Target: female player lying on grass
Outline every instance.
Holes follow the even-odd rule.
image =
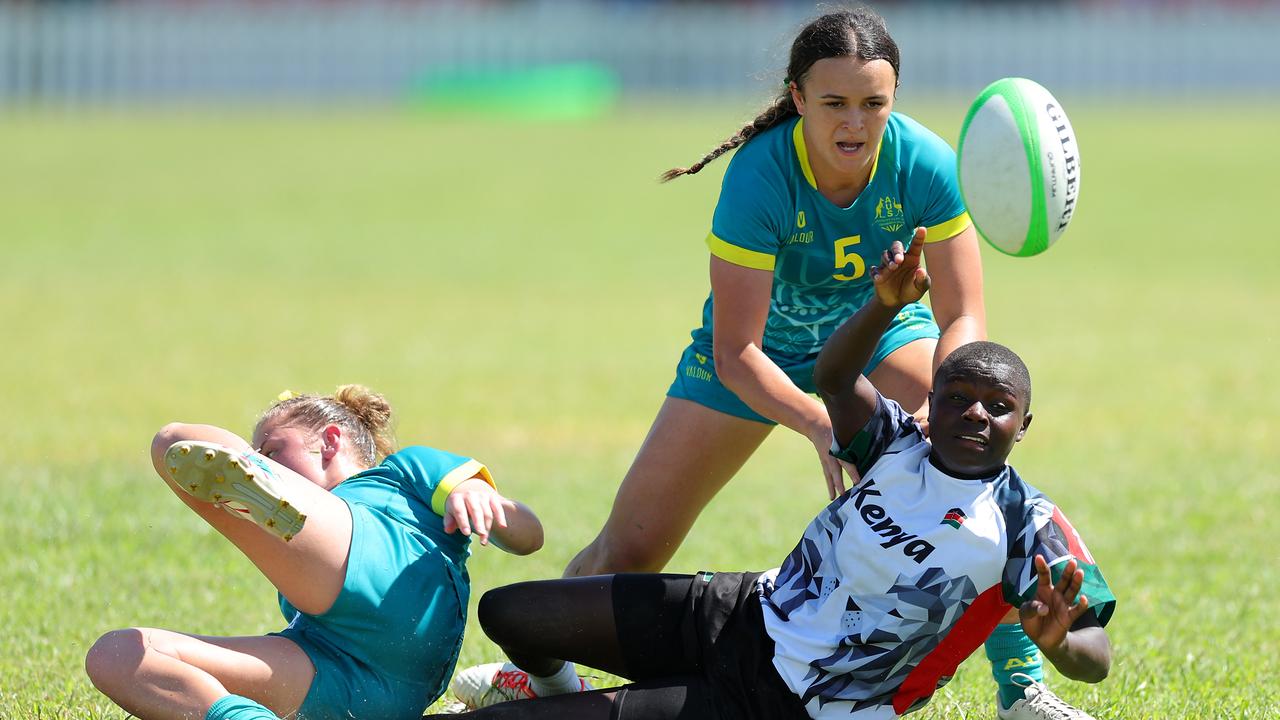
[[[300,718],[417,718],[443,691],[458,657],[470,588],[465,563],[472,536],[517,554],[533,553],[542,545],[542,525],[528,508],[497,493],[487,468],[475,460],[420,446],[395,452],[390,427],[391,408],[382,397],[361,386],[346,385],[331,396],[287,396],[267,410],[255,429],[252,446],[229,431],[207,425],[169,424],[154,437],[151,456],[157,472],[190,508],[239,548],[276,587],[288,626],[278,633],[251,637],[204,637],[146,627],[107,632],[89,651],[85,666],[94,684],[124,709],[137,717],[253,720],[295,714]]]
[[[906,253],[896,242],[874,272],[875,297],[829,338],[816,362],[815,381],[833,422],[836,457],[855,466],[861,481],[822,510],[780,568],[763,573],[701,573],[695,576],[624,574],[516,584],[488,592],[479,603],[480,625],[521,670],[549,677],[578,662],[637,681],[617,689],[555,695],[493,705],[464,716],[474,720],[516,718],[624,720],[694,718],[890,718],[921,707],[987,637],[1012,604],[1026,633],[1064,675],[1096,683],[1108,674],[1111,647],[1103,627],[1112,613],[1115,600],[1079,537],[1056,506],[1005,463],[1030,423],[1030,378],[1020,358],[1000,345],[980,341],[961,346],[944,360],[934,377],[929,411],[930,437],[926,440],[912,416],[883,396],[860,374],[882,333],[902,307],[921,298],[928,286],[917,240]],[[1033,716],[1065,704],[1030,681],[1024,702]]]

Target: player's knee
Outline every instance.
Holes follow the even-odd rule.
[[[122,682],[127,682],[141,664],[146,651],[146,642],[143,632],[136,628],[130,628],[111,631],[101,636],[87,652],[85,660],[85,670],[95,687],[108,694]]]
[[[516,583],[487,591],[481,598],[477,607],[477,617],[482,629],[491,640],[499,645],[511,644],[517,637],[519,630],[527,624],[524,616],[530,609],[530,604],[523,594],[524,587],[529,583]]]

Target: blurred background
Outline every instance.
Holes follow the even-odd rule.
[[[659,173],[696,160],[747,121],[778,90],[792,37],[821,7],[807,2],[187,0],[0,2],[0,513],[0,718],[123,718],[84,676],[83,653],[107,629],[139,625],[218,635],[260,634],[281,628],[272,588],[237,551],[194,517],[156,478],[145,453],[154,431],[167,421],[210,422],[244,433],[280,390],[327,392],[340,383],[363,382],[390,397],[402,440],[471,455],[490,465],[505,491],[535,507],[547,527],[547,547],[527,559],[479,548],[469,562],[475,592],[513,581],[558,576],[571,556],[595,535],[662,399],[708,290],[706,236],[727,159],[664,186]],[[1273,537],[1280,510],[1280,237],[1270,216],[1280,184],[1280,2],[874,2],[903,51],[897,106],[954,144],[968,104],[987,83],[1012,74],[1040,81],[1064,103],[1079,137],[1083,169],[1080,205],[1064,238],[1041,257],[1011,258],[982,247],[989,334],[1018,350],[1036,377],[1035,426],[1012,458],[1022,475],[1066,507],[1121,601],[1109,630],[1117,651],[1112,677],[1095,686],[1050,679],[1060,695],[1102,718],[1280,718],[1280,546]],[[761,569],[776,566],[827,499],[810,443],[779,430],[708,507],[668,569]],[[969,661],[922,717],[991,717],[989,667]],[[474,621],[463,644],[462,665],[497,659]]]
[[[677,96],[713,101],[770,92],[796,27],[815,12],[814,3],[793,1],[529,0],[455,2],[401,0],[294,2],[268,0],[70,1],[0,3],[0,102],[9,107],[33,104],[68,106],[188,102],[302,102],[316,105],[408,101],[485,103],[484,90],[519,88],[543,99],[533,112],[590,112],[614,97]],[[1266,0],[1140,0],[1101,2],[938,2],[878,2],[904,54],[902,86],[907,97],[963,93],[994,78],[1018,74],[1032,77],[1063,96],[1091,95],[1116,99],[1223,92],[1271,96],[1280,88],[1280,4]]]

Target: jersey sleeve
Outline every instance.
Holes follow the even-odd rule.
[[[778,212],[786,198],[779,169],[769,167],[770,156],[748,143],[736,153],[725,173],[710,232],[706,241],[713,255],[733,264],[772,272],[781,243],[781,230],[778,226]]]
[[[954,236],[972,224],[966,209],[958,181],[956,153],[945,141],[921,126],[913,144],[914,160],[911,171],[910,186],[916,202],[921,209],[921,216],[914,221],[915,226],[924,226],[927,232],[925,242],[930,243],[947,239]]]
[[[1116,600],[1095,561],[1078,533],[1057,506],[1041,495],[1028,499],[1025,522],[1012,542],[1002,584],[1006,601],[1016,607],[1036,596],[1037,576],[1034,565],[1035,555],[1043,555],[1049,566],[1052,580],[1057,583],[1065,565],[1073,557],[1085,575],[1080,593],[1089,599],[1089,611],[1095,613],[1100,625],[1105,626],[1113,613]]]
[[[876,407],[866,424],[843,449],[833,444],[832,455],[837,458],[854,464],[860,475],[864,475],[883,455],[900,451],[924,441],[924,437],[913,417],[896,402],[878,394]]]
[[[435,449],[419,446],[411,446],[403,449],[387,458],[383,463],[393,469],[405,490],[414,493],[428,503],[436,514],[443,516],[445,512],[445,501],[451,491],[460,483],[474,477],[480,477],[496,489],[496,485],[488,468],[475,459]]]

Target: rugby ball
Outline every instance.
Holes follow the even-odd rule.
[[[1080,192],[1081,164],[1076,136],[1063,108],[1048,90],[1030,79],[1006,77],[987,86],[970,106],[961,129],[957,152],[957,171],[962,194],[976,229],[983,238],[1000,251],[1015,256],[1029,256],[1043,252],[1064,233],[1076,209]]]

